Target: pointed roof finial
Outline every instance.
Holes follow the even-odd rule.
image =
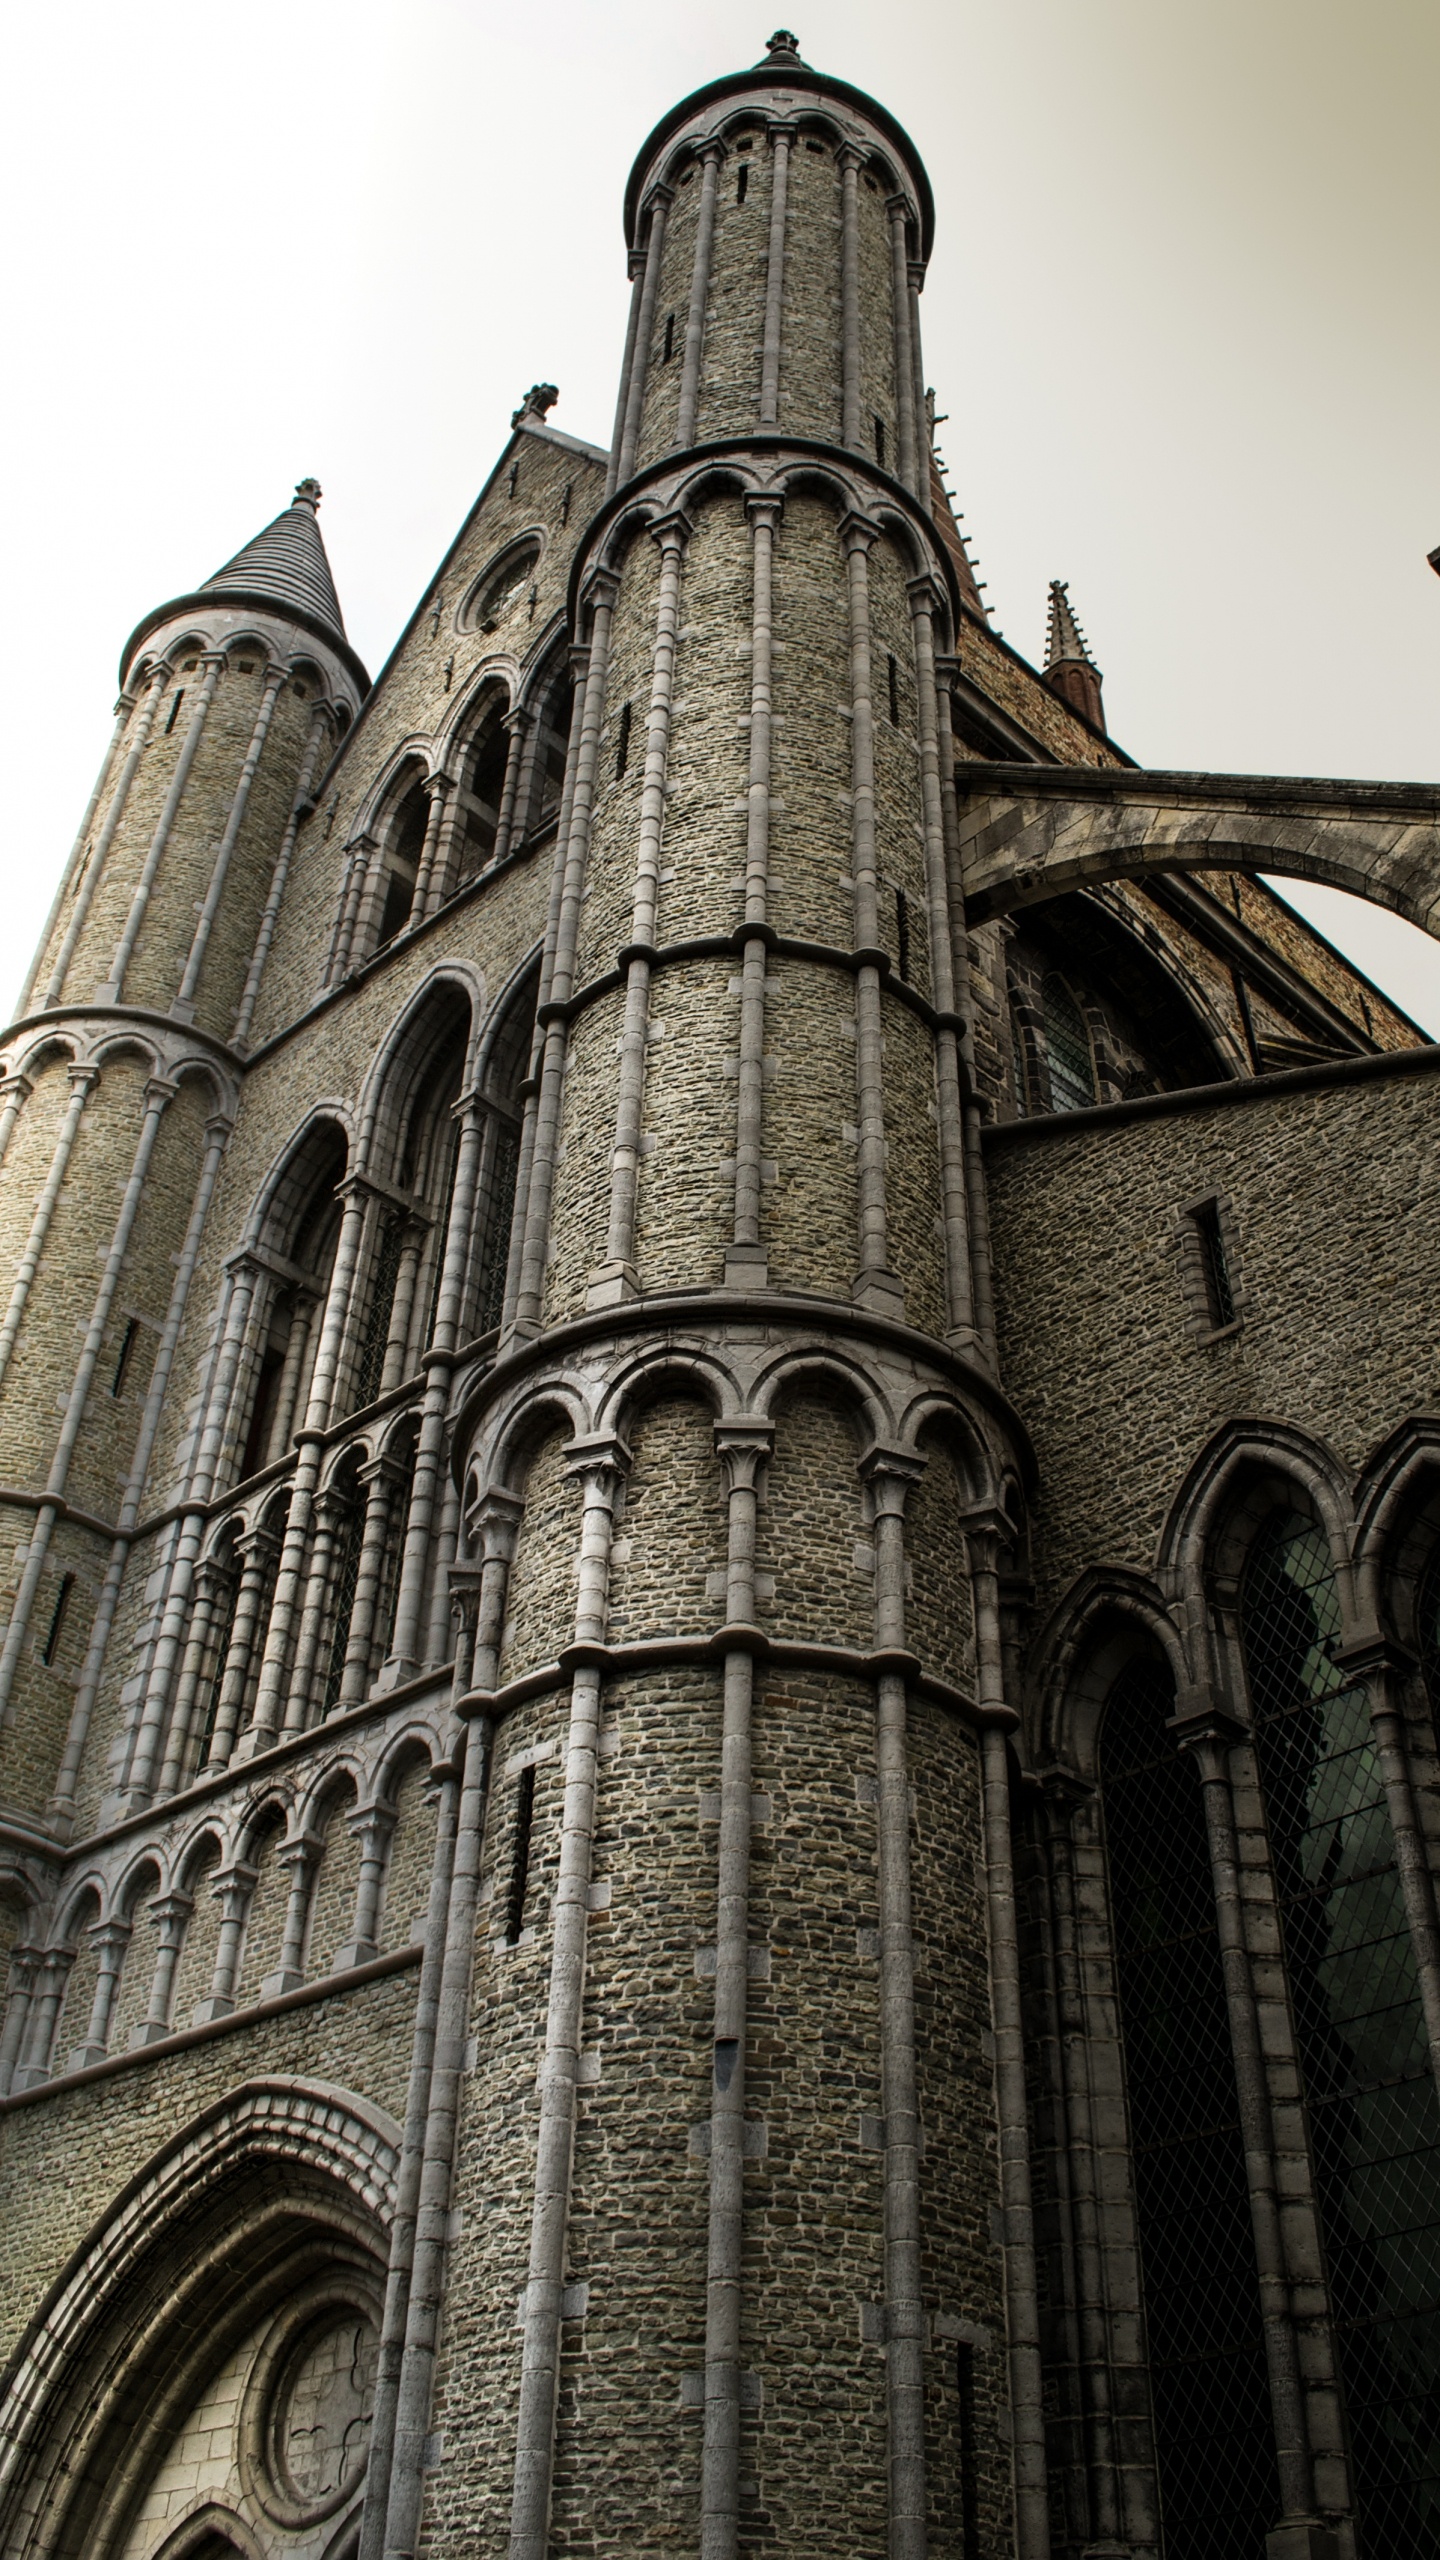
[[[516,428],[529,417],[541,423],[559,398],[558,388],[549,382],[532,385],[523,398],[520,407],[512,414],[511,425]]]
[[[312,476],[308,476],[296,484],[294,495],[295,502],[309,506],[312,512],[318,512],[318,507],[323,494],[319,480]]]
[[[783,70],[805,67],[798,52],[798,40],[791,31],[780,28],[767,40],[766,59],[765,67]]]
[[[1048,686],[1098,729],[1105,732],[1101,675],[1069,600],[1067,581],[1051,580],[1049,594],[1049,618],[1044,676]]]

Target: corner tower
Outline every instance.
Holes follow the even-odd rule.
[[[460,2458],[471,2500],[507,2519],[513,2560],[566,2546],[619,2460],[633,2487],[609,2498],[606,2550],[679,2541],[719,2560],[769,2539],[786,2552],[952,2549],[962,2509],[998,2553],[1018,2505],[1043,2533],[1043,2481],[1015,1972],[996,1568],[1025,1442],[996,1382],[955,857],[948,681],[958,612],[955,560],[935,521],[917,314],[932,207],[915,149],[880,105],[809,67],[782,33],[759,65],[686,99],[643,146],[625,201],[634,290],[606,502],[578,545],[571,583],[577,686],[500,1355],[465,1403],[456,1440],[473,1561],[471,1752],[489,1718],[506,1718],[506,1767],[532,1769],[519,1826],[554,1818],[562,1845],[547,1965],[492,1963],[493,2016],[544,2039],[533,2149],[504,2132],[507,2029],[482,2036],[457,2191],[510,2200],[477,2220],[458,2282],[524,2304],[521,2335],[495,2339],[485,2381],[515,2422]],[[394,2484],[382,2547],[410,2549],[420,2489]],[[980,2045],[990,2020],[992,1944],[1002,2143]],[[564,1666],[564,1689],[546,1709],[527,1704],[544,1662]],[[517,1950],[524,1895],[490,1881]]]
[[[369,679],[347,641],[316,517],[320,486],[303,480],[290,506],[199,589],[154,608],[125,643],[114,732],[7,1043],[14,1064],[0,1107],[0,1266],[13,1274],[0,1314],[0,1555],[8,1617],[0,1643],[0,1811],[43,1842],[67,1835],[91,1709],[166,1395],[204,1222],[235,1111],[250,1017],[308,792],[362,701]]]

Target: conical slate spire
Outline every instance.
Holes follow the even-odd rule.
[[[345,627],[316,514],[322,492],[317,480],[308,477],[298,484],[292,504],[208,580],[199,592],[267,599],[302,612],[343,641]]]
[[[1051,580],[1045,675],[1046,683],[1096,728],[1105,732],[1101,676],[1069,600],[1067,581]]]

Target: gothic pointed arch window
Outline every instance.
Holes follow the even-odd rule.
[[[573,703],[573,685],[568,673],[562,673],[543,695],[537,717],[538,730],[529,798],[530,804],[524,815],[524,829],[527,836],[550,824],[559,811],[563,790]]]
[[[1150,2399],[1166,2560],[1263,2560],[1265,2530],[1279,2512],[1277,2473],[1245,2162],[1201,1789],[1168,1724],[1176,1708],[1172,1673],[1156,1646],[1141,1644],[1120,1669],[1106,1700],[1100,1738],[1099,1773],[1136,2213]]]
[[[1094,1058],[1089,1032],[1079,1002],[1067,981],[1056,971],[1047,972],[1040,988],[1052,1110],[1059,1112],[1089,1107],[1099,1100]]]
[[[1365,2560],[1418,2560],[1440,2548],[1440,2114],[1411,1939],[1366,1691],[1334,1658],[1342,1630],[1338,1588],[1326,1536],[1306,1510],[1274,1509],[1253,1540],[1242,1581],[1240,1620],[1268,1835]]]

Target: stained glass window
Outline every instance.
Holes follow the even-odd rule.
[[[1331,1658],[1341,1619],[1326,1539],[1309,1517],[1295,1511],[1273,1516],[1252,1550],[1242,1591],[1242,1627],[1345,2399],[1364,2560],[1432,2560],[1440,2546],[1440,2108],[1429,2061],[1419,1989],[1365,1693]]]
[[[1175,1703],[1170,1671],[1158,1655],[1141,1655],[1122,1672],[1109,1697],[1102,1732],[1100,1773],[1139,2228],[1143,2299],[1166,2560],[1264,2560],[1266,2531],[1279,2515],[1279,2495],[1246,2174],[1200,1782],[1165,1727]]]

